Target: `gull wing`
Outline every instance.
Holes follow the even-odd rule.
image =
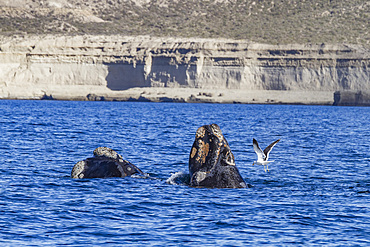
[[[269,154],[274,146],[281,140],[279,139],[277,140],[269,145],[269,146],[264,149],[264,151],[263,151],[266,157],[266,160],[268,160]]]
[[[264,161],[266,157],[265,153],[262,150],[259,146],[257,140],[256,141],[253,137],[253,146],[254,150],[256,153],[258,157],[258,161]]]

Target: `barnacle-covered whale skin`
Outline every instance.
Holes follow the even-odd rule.
[[[194,187],[217,188],[244,188],[249,187],[242,178],[235,164],[234,156],[226,140],[221,131],[220,127],[216,124],[212,124],[210,125],[204,125],[197,130],[195,140],[190,153],[189,162],[190,182],[190,186]]]

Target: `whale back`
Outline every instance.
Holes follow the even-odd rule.
[[[134,174],[144,174],[140,169],[128,161],[127,160],[123,160],[122,156],[117,153],[113,150],[109,148],[105,147],[100,147],[94,150],[94,157],[86,159],[75,164],[72,170],[71,175],[72,178],[96,178],[119,177],[123,177],[130,176]]]

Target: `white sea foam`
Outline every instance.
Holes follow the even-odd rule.
[[[190,177],[188,173],[180,172],[175,172],[177,173],[172,173],[170,177],[166,180],[166,183],[173,185],[189,185]]]

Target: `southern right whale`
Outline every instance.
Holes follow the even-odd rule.
[[[195,140],[191,149],[189,160],[190,186],[194,187],[217,188],[244,188],[249,187],[241,176],[237,167],[236,166],[234,156],[220,128],[217,124],[203,125],[196,131]]]
[[[117,153],[113,150],[109,148],[105,147],[98,147],[93,151],[94,157],[83,160],[75,164],[71,172],[71,178],[96,178],[119,177],[123,177],[130,176],[134,174],[138,174],[145,175],[140,169],[128,161],[123,159],[122,156]]]

